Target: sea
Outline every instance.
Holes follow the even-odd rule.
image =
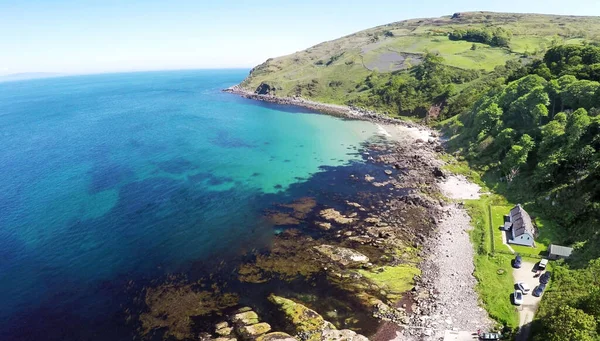
[[[136,338],[136,324],[122,312],[129,310],[138,289],[170,276],[190,276],[206,267],[242,256],[250,250],[268,248],[271,240],[282,229],[263,218],[264,212],[278,202],[286,202],[311,193],[344,191],[325,182],[343,168],[347,174],[357,167],[367,167],[361,149],[369,141],[380,138],[378,126],[368,122],[339,119],[300,108],[254,101],[220,91],[244,80],[248,69],[149,72],[72,76],[0,83],[0,340],[131,340]]]

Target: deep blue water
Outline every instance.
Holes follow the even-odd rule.
[[[149,280],[168,274],[188,271],[195,263],[237,256],[250,249],[267,245],[275,230],[260,216],[267,205],[264,197],[282,195],[325,168],[362,162],[351,150],[376,134],[377,128],[369,123],[343,120],[294,108],[255,102],[219,91],[241,81],[247,74],[246,70],[155,72],[81,76],[0,83],[0,331],[1,340],[41,339],[105,340],[106,336],[92,327],[110,331],[111,339],[130,339],[131,335],[119,330],[119,296],[113,288],[129,280]]]

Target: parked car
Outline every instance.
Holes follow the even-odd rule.
[[[548,262],[548,259],[545,259],[545,258],[541,260],[538,265],[538,269],[541,270],[545,270],[547,266]]]
[[[532,294],[533,296],[540,297],[544,290],[546,285],[545,284],[541,284],[537,286],[536,286],[533,291]]]
[[[530,288],[526,283],[522,282],[517,282],[516,285],[517,289],[522,291],[524,295],[527,295],[530,291],[531,290]]]
[[[481,333],[477,336],[479,336],[479,340],[484,340],[488,341],[489,340],[491,341],[500,340],[501,336],[501,334],[499,333]]]
[[[551,277],[551,272],[549,271],[547,271],[540,276],[539,280],[541,284],[547,284],[549,281]]]
[[[516,268],[521,268],[522,262],[522,258],[518,253],[513,261],[513,267]]]
[[[520,290],[515,290],[513,296],[513,301],[515,305],[519,305],[523,304],[523,292]]]

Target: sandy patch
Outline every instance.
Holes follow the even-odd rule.
[[[384,135],[390,139],[390,140],[402,142],[418,140],[419,139],[423,141],[429,141],[430,138],[433,138],[432,132],[426,129],[414,127],[408,127],[403,125],[395,124],[377,124],[380,134]]]
[[[462,175],[449,175],[446,179],[438,183],[440,189],[445,196],[451,199],[463,200],[468,199],[479,199],[481,194],[480,192],[481,188],[479,185],[472,183],[466,179],[466,177]]]

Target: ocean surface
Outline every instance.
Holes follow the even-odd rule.
[[[328,170],[363,163],[357,148],[377,135],[377,126],[366,122],[344,120],[296,108],[257,102],[219,91],[242,81],[248,70],[198,70],[76,76],[0,83],[0,340],[131,340],[132,335],[121,314],[127,298],[126,283],[148,282],[174,273],[185,274],[201,264],[234,258],[254,248],[268,247],[270,238],[279,231],[261,216],[274,202],[293,198],[290,188],[323,185],[309,180]]]

